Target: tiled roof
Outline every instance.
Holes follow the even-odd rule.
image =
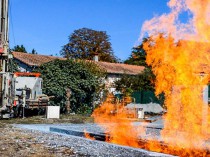
[[[100,62],[94,62],[99,66],[107,71],[107,73],[118,74],[124,74],[135,75],[143,71],[144,70],[144,66],[128,65],[129,64],[114,63],[104,62],[98,61]],[[40,65],[51,61],[57,59],[65,60],[67,58],[64,58],[52,56],[43,55],[31,54],[19,52],[13,52],[13,54],[14,58],[30,66],[40,66]]]
[[[144,70],[145,67],[144,66],[130,65],[126,64],[116,63],[103,62],[99,61],[100,62],[94,62],[97,64],[102,68],[106,70],[108,73],[119,74],[123,74],[136,75],[140,73]]]
[[[16,59],[30,66],[40,66],[40,65],[51,61],[57,59],[65,60],[65,58],[58,57],[52,56],[42,55],[32,54],[20,52],[12,52],[13,55],[15,59]]]

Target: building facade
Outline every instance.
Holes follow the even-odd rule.
[[[105,84],[110,93],[115,91],[115,87],[114,89],[113,84],[116,80],[119,80],[124,74],[129,75],[136,75],[142,72],[144,72],[143,71],[145,67],[144,66],[128,65],[129,64],[115,63],[103,62],[96,60],[94,60],[92,61],[107,72],[107,76],[105,79]],[[62,60],[66,60],[66,58],[52,56],[33,54],[31,54],[19,52],[14,52],[12,53],[15,61],[18,65],[18,67],[19,71],[24,72],[31,72],[34,68],[38,67],[43,64],[54,60],[57,59]]]

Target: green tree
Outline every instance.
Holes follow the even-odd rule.
[[[115,57],[112,49],[111,44],[109,40],[109,37],[105,31],[98,31],[87,28],[80,28],[82,29],[75,30],[69,37],[69,43],[63,46],[63,48],[60,53],[65,57],[69,58],[78,59],[83,59],[92,60],[92,59],[96,53],[97,55],[98,53],[100,61],[115,62],[117,62],[117,58]]]
[[[147,43],[148,38],[144,38],[142,44],[139,45],[135,47],[133,47],[130,57],[126,60],[123,62],[127,64],[138,65],[144,66],[148,65],[146,63],[146,53],[144,49],[143,50],[143,45],[146,41]]]
[[[138,74],[139,75],[133,76],[125,75],[119,80],[115,81],[115,86],[118,91],[125,91],[126,93],[126,89],[134,91],[147,90],[154,91],[154,85],[155,75],[152,73],[151,68],[147,67],[146,67],[143,72]]]
[[[22,45],[18,46],[20,45],[16,45],[16,47],[15,45],[13,49],[10,50],[17,52],[22,52],[27,53],[27,52],[26,48]]]
[[[13,73],[14,72],[18,72],[19,71],[18,66],[18,65],[15,61],[14,59],[10,59],[8,63],[8,71]]]
[[[31,53],[34,54],[38,54],[36,50],[34,49],[33,48]]]
[[[145,66],[145,68],[143,72],[135,76],[125,76],[120,80],[116,82],[116,87],[119,91],[120,90],[124,87],[123,86],[126,88],[130,88],[134,91],[143,90],[150,90],[154,91],[154,84],[155,76],[152,71],[151,67],[147,65],[146,60],[146,52],[143,47],[144,43],[145,43],[150,39],[148,38],[144,38],[142,43],[138,46],[133,48],[131,56],[126,60],[125,59],[124,63],[129,64],[143,66]]]
[[[78,61],[68,60],[54,60],[56,61],[49,62],[40,66],[36,71],[40,72],[42,74],[43,82],[43,92],[50,96],[54,96],[50,103],[53,105],[60,105],[64,112],[65,107],[66,97],[66,88],[70,88],[72,92],[70,100],[71,108],[72,111],[78,113],[90,113],[93,108],[93,102],[97,97],[100,90],[101,80],[104,76],[104,71],[98,67],[98,66],[91,62]]]

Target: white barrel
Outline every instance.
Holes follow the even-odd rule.
[[[144,117],[144,112],[142,108],[140,108],[137,112],[138,117],[139,119],[143,119]]]

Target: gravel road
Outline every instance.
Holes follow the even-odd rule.
[[[49,128],[52,127],[65,127],[68,125],[59,125],[47,124],[49,125],[43,124],[29,125],[17,124],[19,125],[14,125],[15,127],[20,129],[24,133],[36,135],[36,139],[38,143],[42,143],[48,147],[55,149],[62,147],[68,148],[72,150],[72,154],[69,155],[72,156],[88,156],[113,157],[130,157],[157,156],[171,156],[169,155],[162,154],[160,153],[150,152],[145,150],[132,148],[130,147],[125,146],[121,146],[104,142],[90,140],[85,138],[62,134],[49,132]],[[78,128],[78,124],[74,126]],[[83,126],[85,125],[80,125]]]

